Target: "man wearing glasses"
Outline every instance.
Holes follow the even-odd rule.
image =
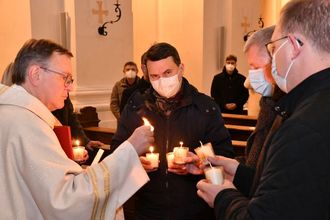
[[[54,125],[61,125],[52,114],[51,111],[62,108],[65,100],[73,87],[71,60],[72,54],[66,49],[57,44],[47,40],[31,40],[26,42],[18,53],[14,62],[13,80],[16,84],[10,87],[0,84],[0,141],[1,145],[0,154],[0,172],[2,176],[0,181],[1,205],[0,219],[114,219],[117,209],[135,192],[149,180],[141,164],[138,155],[143,154],[148,146],[153,142],[153,133],[149,126],[141,126],[110,156],[106,158],[100,163],[89,167],[85,170],[66,156],[53,130]]]
[[[214,186],[204,181],[198,183],[198,193],[210,206],[214,208],[218,219],[265,219],[269,220],[300,219],[309,219],[328,220],[330,215],[330,190],[329,186],[330,180],[329,152],[330,140],[329,132],[330,116],[330,29],[330,0],[292,0],[282,9],[280,18],[272,37],[272,41],[266,44],[267,48],[272,59],[272,74],[279,88],[287,94],[275,108],[277,116],[271,130],[276,130],[266,142],[257,165],[257,169],[253,179],[249,180],[251,185],[250,195],[245,196],[235,189],[231,179],[235,174],[236,170],[222,162],[222,158],[214,158],[211,162],[218,165],[222,164],[227,174],[224,184],[219,186]]]

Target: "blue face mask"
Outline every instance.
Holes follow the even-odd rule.
[[[272,58],[272,75],[275,81],[278,86],[283,92],[288,93],[287,82],[287,78],[288,74],[291,69],[292,66],[294,62],[294,60],[292,60],[285,74],[285,77],[283,78],[280,76],[279,76],[276,65],[276,55],[279,51],[288,41],[287,39],[277,50],[273,55]]]
[[[249,76],[250,83],[252,87],[255,91],[256,92],[262,95],[262,96],[271,97],[273,92],[273,88],[272,84],[267,81],[264,76],[264,69],[262,68],[258,68],[260,69],[250,70],[249,71]]]

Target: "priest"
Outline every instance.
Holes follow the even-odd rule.
[[[48,40],[39,40],[31,39],[25,43],[17,55],[14,64],[13,80],[15,84],[10,87],[0,84],[0,146],[0,193],[2,198],[0,202],[2,209],[0,213],[0,219],[115,219],[116,211],[126,200],[148,181],[148,177],[141,164],[138,156],[143,153],[153,141],[153,133],[149,126],[141,126],[111,155],[98,164],[83,169],[75,162],[67,158],[53,130],[54,126],[61,125],[50,112],[56,109],[62,108],[67,95],[73,88],[72,69],[71,60],[72,54],[66,49],[55,43]]]

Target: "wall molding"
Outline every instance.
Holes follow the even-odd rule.
[[[75,91],[70,92],[70,97],[74,106],[75,112],[79,112],[81,108],[85,107],[86,106],[92,106],[96,108],[100,121],[101,119],[99,126],[104,127],[116,127],[117,121],[110,110],[110,105],[111,93],[112,89],[101,87],[77,87]]]

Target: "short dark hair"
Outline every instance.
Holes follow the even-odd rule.
[[[147,57],[146,56],[147,52],[144,52],[141,57],[141,63],[142,65],[146,65]]]
[[[323,52],[330,53],[330,22],[329,24],[330,16],[330,0],[292,0],[287,3],[281,10],[279,23],[281,28],[282,34],[286,35],[290,33],[298,32],[304,35],[307,39],[311,41],[313,46],[318,50]]]
[[[137,70],[137,66],[136,63],[132,61],[129,61],[124,64],[124,68],[127,66],[135,66]]]
[[[32,64],[47,65],[47,62],[54,52],[56,52],[62,55],[66,55],[69,57],[73,57],[72,53],[65,48],[58,44],[49,40],[43,39],[30,39],[24,44],[16,56],[14,63],[13,72],[13,77],[12,75],[13,82],[19,85],[25,82],[25,79],[28,67]]]
[[[229,55],[226,57],[226,61],[231,60],[235,60],[233,61],[237,62],[237,57],[234,55]]]
[[[153,45],[147,50],[146,55],[146,60],[155,61],[157,61],[168,58],[168,57],[172,57],[177,66],[178,66],[181,64],[181,60],[179,55],[178,52],[175,47],[167,43],[163,42],[161,43],[157,43]]]

